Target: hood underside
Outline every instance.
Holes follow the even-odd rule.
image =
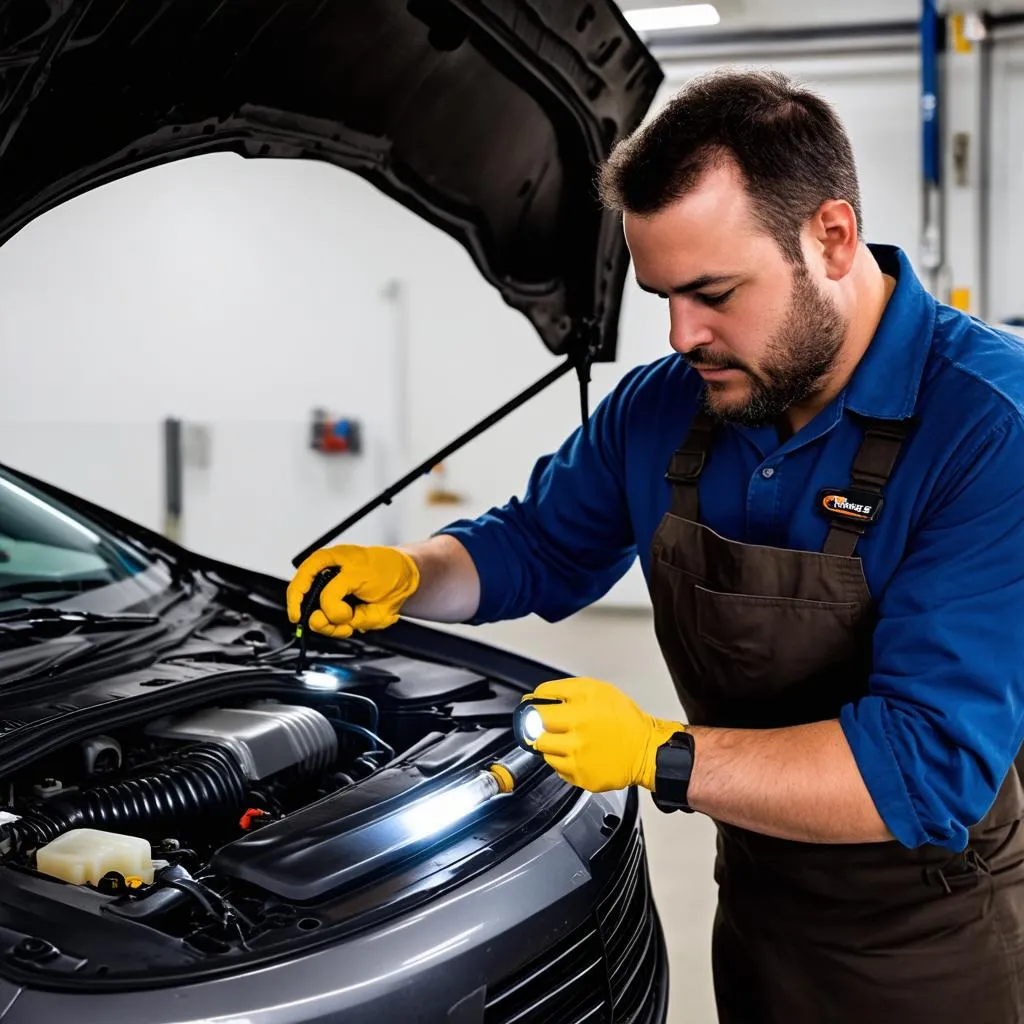
[[[195,155],[230,150],[246,157],[320,159],[355,172],[465,245],[486,279],[531,320],[550,351],[568,354],[586,332],[604,360],[614,356],[621,292],[628,262],[618,217],[601,209],[594,190],[595,171],[616,138],[639,125],[663,77],[660,69],[611,0],[255,0],[213,3],[186,0],[8,0],[0,5],[0,245],[42,212],[84,191],[139,170]]]

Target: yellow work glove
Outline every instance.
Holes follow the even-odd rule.
[[[309,556],[299,567],[287,590],[287,612],[291,623],[298,623],[303,599],[317,574],[326,568],[338,566],[341,570],[324,588],[320,595],[319,608],[310,615],[309,624],[314,631],[336,638],[350,637],[353,632],[384,629],[397,621],[402,604],[418,589],[420,579],[418,567],[409,555],[393,547],[340,545],[322,549]],[[354,607],[343,599],[351,595],[362,602]]]
[[[686,730],[682,723],[658,719],[644,712],[626,695],[609,683],[589,678],[569,678],[543,683],[523,700],[534,697],[557,700],[561,703],[535,706],[544,724],[544,731],[533,745],[560,777],[571,784],[591,792],[616,790],[639,784],[650,791],[654,789],[657,750],[672,734]]]

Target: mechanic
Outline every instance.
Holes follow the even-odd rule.
[[[536,465],[524,496],[402,549],[341,546],[318,551],[301,566],[288,592],[290,616],[319,568],[341,565],[310,625],[331,637],[387,627],[401,614],[436,621],[483,623],[531,614],[558,621],[602,597],[639,555],[651,592],[655,629],[687,722],[654,719],[608,681],[583,678],[548,681],[531,694],[561,702],[540,707],[545,729],[535,746],[564,780],[594,792],[640,785],[666,810],[697,811],[716,821],[718,835],[713,963],[720,1020],[727,1022],[1024,1022],[1024,793],[1014,762],[1024,736],[1024,346],[930,297],[899,248],[864,243],[857,173],[846,130],[829,104],[775,72],[723,71],[694,80],[633,136],[619,142],[601,174],[602,199],[621,214],[638,284],[667,301],[672,355],[627,373],[584,427]]]

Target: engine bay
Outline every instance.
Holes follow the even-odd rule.
[[[362,641],[313,640],[308,665],[300,672],[284,627],[220,606],[178,644],[122,675],[116,671],[31,701],[9,694],[0,706],[5,751],[26,749],[0,777],[0,941],[8,966],[55,976],[114,978],[186,968],[285,947],[361,917],[377,917],[409,896],[429,893],[429,877],[452,879],[481,849],[493,849],[530,819],[566,800],[565,787],[543,772],[486,820],[474,819],[469,804],[454,813],[452,779],[465,781],[512,746],[509,717],[523,690],[509,683],[442,660],[430,660]],[[411,807],[420,807],[418,832],[410,831]],[[103,718],[104,728],[89,729],[87,723]]]

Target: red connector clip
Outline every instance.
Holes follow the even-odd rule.
[[[251,826],[254,818],[262,817],[268,814],[265,810],[253,808],[249,808],[241,818],[239,823],[241,830],[248,830]]]

